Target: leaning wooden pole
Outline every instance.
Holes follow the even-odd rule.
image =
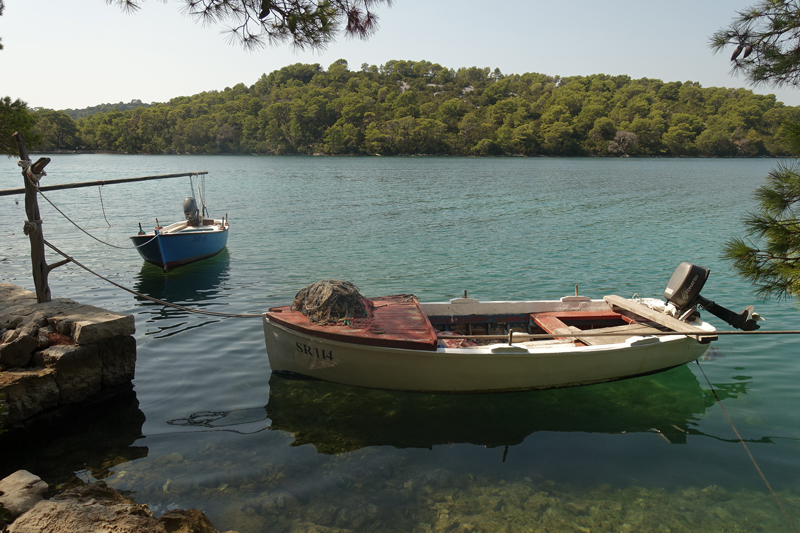
[[[25,144],[24,136],[20,132],[16,132],[12,135],[16,143],[20,159],[19,164],[22,168],[22,172],[25,188],[25,207],[27,218],[23,228],[24,233],[30,237],[31,250],[32,271],[37,301],[42,303],[51,301],[51,293],[48,284],[48,275],[50,270],[59,264],[49,267],[46,262],[42,224],[38,203],[37,192],[37,181],[44,175],[43,168],[51,161],[47,158],[39,159],[35,164],[31,164]]]

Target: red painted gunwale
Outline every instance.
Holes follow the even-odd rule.
[[[429,351],[435,351],[437,347],[437,335],[427,316],[422,310],[416,298],[408,295],[397,295],[370,299],[375,305],[374,315],[368,324],[373,331],[345,326],[323,326],[310,323],[308,317],[297,311],[292,311],[290,306],[271,307],[266,314],[269,320],[286,327],[312,336],[347,343],[393,348]]]

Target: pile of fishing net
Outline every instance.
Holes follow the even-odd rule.
[[[309,285],[300,290],[295,297],[291,307],[293,311],[298,311],[309,317],[310,322],[322,325],[344,324],[356,327],[356,323],[365,323],[373,316],[374,304],[369,300],[361,295],[357,287],[348,281],[332,280],[324,280]]]

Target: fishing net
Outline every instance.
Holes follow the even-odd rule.
[[[361,324],[367,324],[373,315],[374,305],[371,301],[362,296],[356,286],[348,281],[330,280],[324,280],[309,285],[300,290],[295,297],[291,307],[293,311],[298,311],[309,317],[311,322],[323,325],[343,324],[355,327]]]

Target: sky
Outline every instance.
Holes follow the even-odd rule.
[[[497,68],[504,74],[538,73],[563,76],[605,74],[699,83],[704,87],[746,87],[759,94],[774,94],[787,105],[800,105],[800,89],[753,87],[730,73],[730,51],[714,55],[708,44],[711,34],[730,23],[736,13],[756,0],[580,0],[550,1],[395,0],[392,6],[379,7],[380,30],[367,41],[341,37],[324,51],[297,51],[286,45],[249,51],[227,41],[223,26],[203,26],[182,12],[183,0],[143,0],[141,11],[131,15],[102,0],[5,0],[6,10],[0,21],[0,37],[5,48],[0,53],[0,95],[26,101],[29,106],[55,109],[82,108],[105,103],[129,102],[135,98],[147,103],[231,87],[241,82],[250,87],[263,75],[295,63],[318,63],[324,68],[343,58],[355,72],[363,63],[380,66],[391,60],[426,60],[453,69],[470,66]]]

